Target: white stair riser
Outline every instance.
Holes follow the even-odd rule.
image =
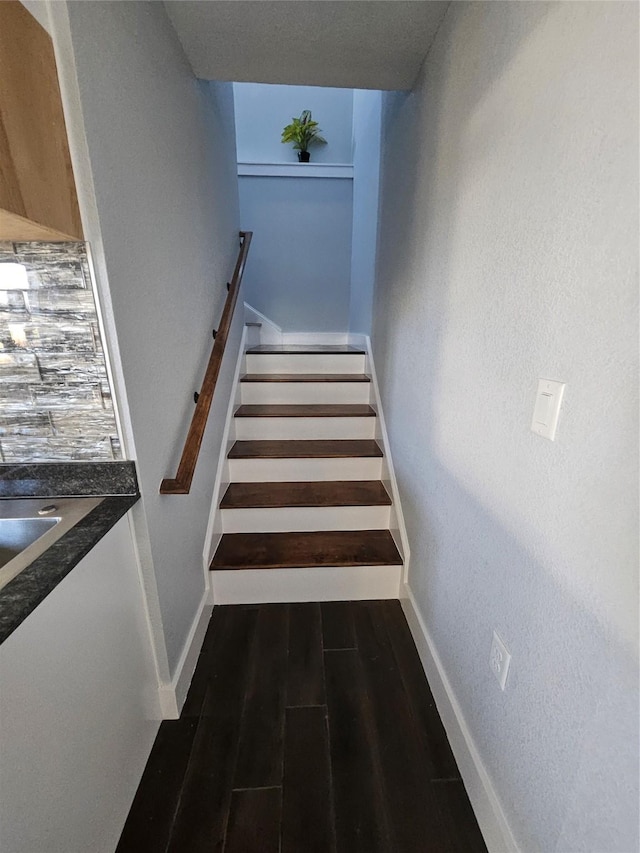
[[[388,529],[390,520],[390,506],[341,506],[337,507],[294,507],[272,508],[244,508],[222,509],[222,518],[223,532],[228,533],[257,532],[255,533],[342,530]]]
[[[210,573],[215,605],[319,601],[385,599],[394,599],[399,597],[402,566],[367,566],[355,567],[291,568],[287,569],[214,571]]]
[[[286,418],[256,418],[238,417],[234,419],[236,440],[268,440],[338,439],[374,439],[376,417],[360,417],[338,418],[327,417],[311,418],[290,417]]]
[[[322,480],[373,480],[381,478],[382,461],[381,457],[348,457],[350,458],[268,459],[229,459],[230,482],[298,482]]]
[[[241,399],[244,404],[351,404],[368,404],[370,400],[370,384],[363,382],[346,383],[330,382],[297,382],[293,383],[267,382],[247,382],[241,384]]]
[[[246,373],[331,373],[335,374],[348,373],[363,373],[365,369],[365,355],[349,354],[246,354]]]

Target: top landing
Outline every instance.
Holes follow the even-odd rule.
[[[348,345],[259,345],[246,350],[246,354],[350,354],[365,355],[365,350]]]

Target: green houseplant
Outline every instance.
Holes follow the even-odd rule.
[[[312,115],[310,110],[304,110],[298,118],[293,117],[292,122],[283,129],[281,143],[293,143],[293,148],[298,151],[298,160],[301,162],[309,162],[310,158],[310,154],[308,150],[309,145],[314,144],[326,144],[326,140],[320,135],[320,129],[318,123],[312,119]]]

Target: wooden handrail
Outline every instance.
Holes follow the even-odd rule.
[[[252,237],[252,232],[240,231],[240,249],[218,329],[187,436],[175,479],[164,478],[160,487],[160,494],[184,495],[189,493],[194,474],[221,365]]]

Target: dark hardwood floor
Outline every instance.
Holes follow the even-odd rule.
[[[487,853],[401,608],[398,601],[371,601],[215,607],[181,719],[163,722],[117,849],[119,853],[374,853]]]

